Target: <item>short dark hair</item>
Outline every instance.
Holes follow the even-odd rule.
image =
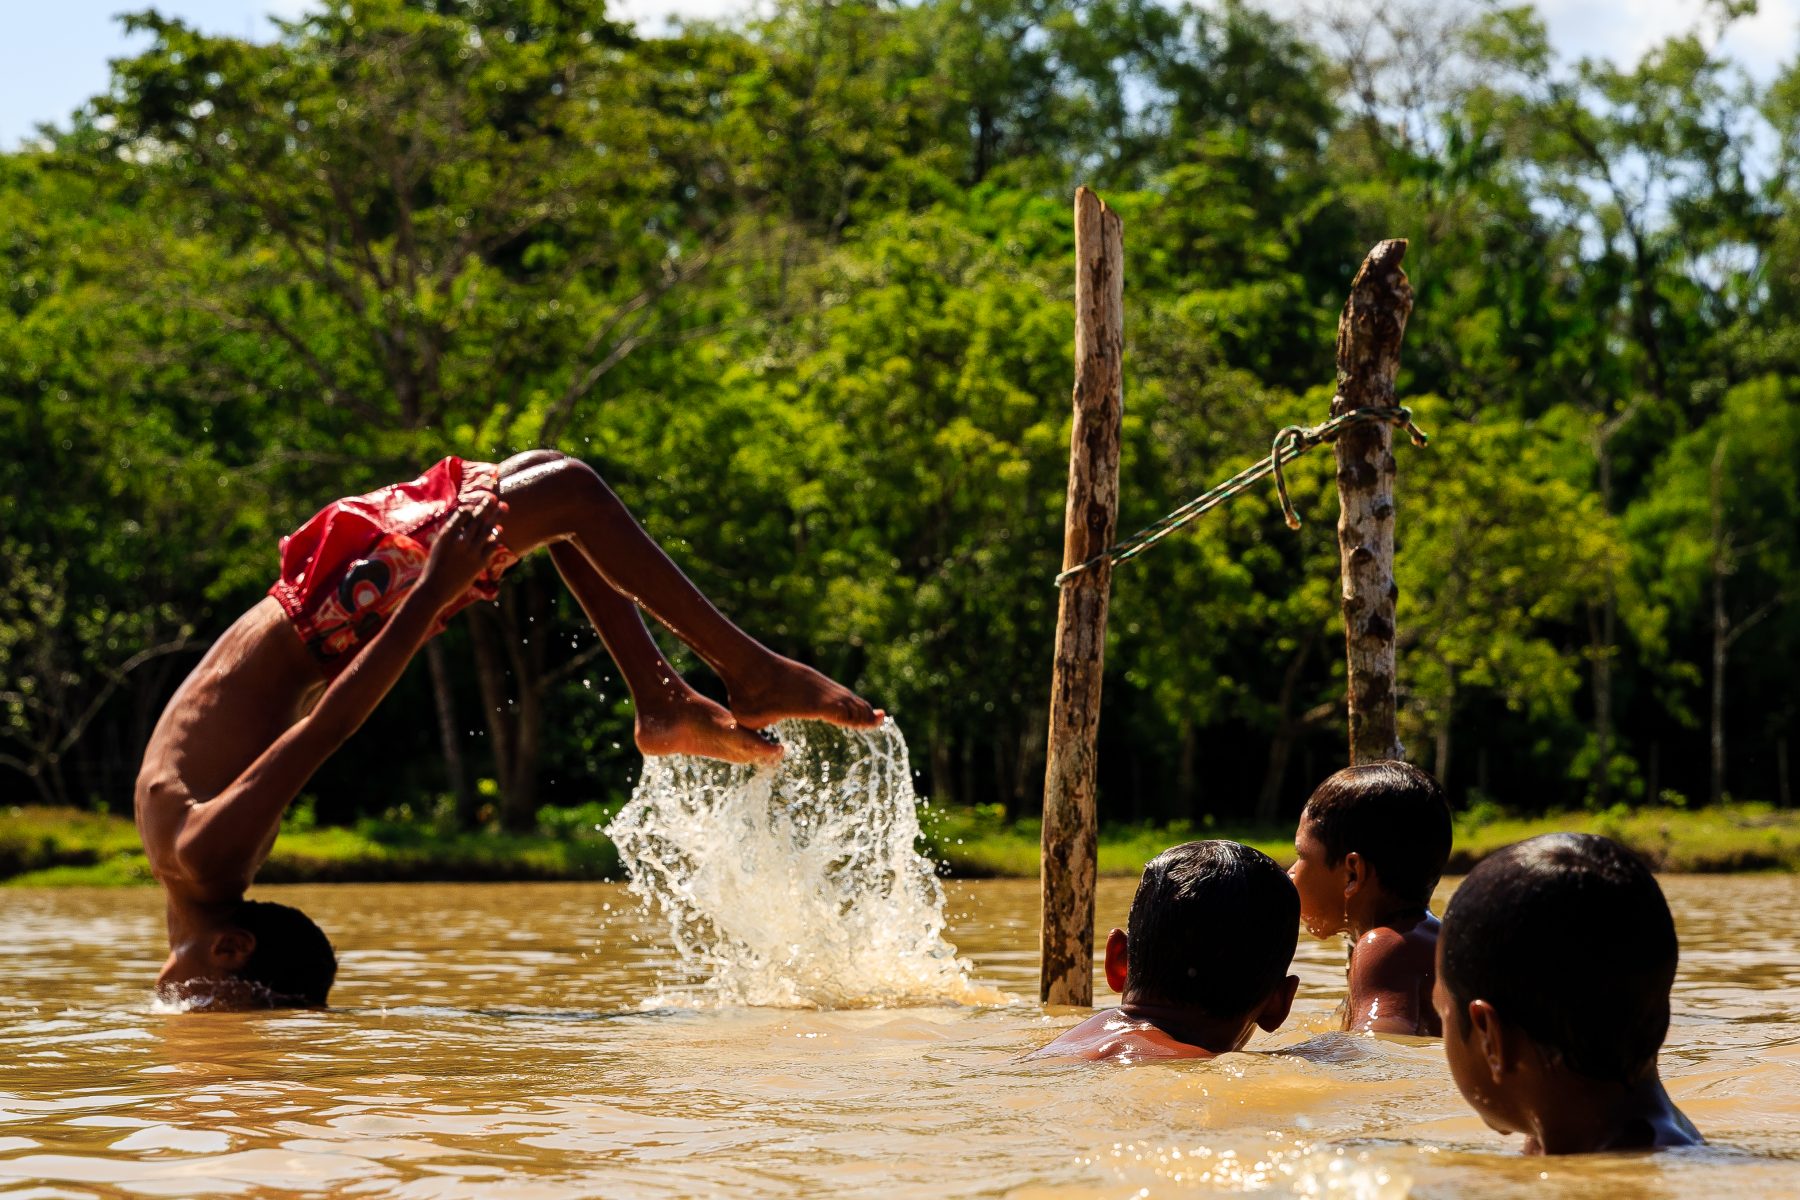
[[[237,977],[260,986],[267,992],[271,1007],[323,1006],[335,978],[337,962],[331,943],[322,930],[300,910],[277,902],[242,900],[231,917],[232,923],[254,935],[255,947]]]
[[[1483,999],[1572,1071],[1596,1080],[1631,1083],[1652,1068],[1669,1026],[1671,989],[1678,957],[1678,938],[1666,900],[1648,867],[1632,852],[1608,838],[1590,834],[1548,834],[1508,846],[1478,863],[1452,897],[1440,930],[1443,979],[1467,1032],[1469,1002]]]
[[[1286,975],[1297,944],[1300,900],[1285,872],[1266,854],[1233,841],[1194,841],[1167,850],[1147,863],[1130,908],[1127,935],[1127,989],[1150,1001],[1187,1006],[1211,1017],[1236,1018],[1258,1006]]]
[[[1442,787],[1432,775],[1404,761],[1386,760],[1343,768],[1324,780],[1315,790],[1303,810],[1302,821],[1311,820],[1314,832],[1326,850],[1327,866],[1335,867],[1353,850],[1371,865],[1385,888],[1404,902],[1427,905],[1442,874],[1452,846],[1452,821]]]

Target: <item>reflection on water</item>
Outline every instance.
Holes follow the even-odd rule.
[[[1282,1053],[1130,1067],[1013,1061],[1078,1017],[1032,1004],[839,1011],[639,1009],[681,965],[623,888],[612,885],[354,886],[260,890],[311,912],[339,944],[344,967],[328,1013],[154,1014],[147,990],[161,956],[160,904],[154,891],[0,891],[6,975],[0,1006],[0,1197],[312,1195],[440,1199],[728,1195],[1112,1197],[1242,1191],[1334,1196],[1789,1197],[1800,1187],[1800,878],[1666,879],[1684,952],[1664,1070],[1674,1096],[1715,1144],[1694,1152],[1549,1161],[1525,1159],[1462,1108],[1434,1042],[1356,1038],[1326,1031],[1343,989],[1342,946],[1302,942],[1302,999],[1292,1026],[1253,1045]],[[1035,883],[948,884],[948,936],[983,985],[1035,996]],[[1130,882],[1102,881],[1101,924],[1122,922]]]

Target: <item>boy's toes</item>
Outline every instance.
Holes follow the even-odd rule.
[[[872,728],[880,725],[885,715],[860,697],[852,696],[839,706],[843,724],[860,728]]]

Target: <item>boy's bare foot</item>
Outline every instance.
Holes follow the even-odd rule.
[[[815,719],[850,728],[872,728],[880,725],[886,715],[855,694],[812,668],[782,656],[771,655],[769,661],[745,678],[727,681],[732,714],[742,726],[759,730],[784,719]]]
[[[783,748],[780,744],[746,727],[721,706],[696,694],[664,710],[653,712],[640,710],[636,720],[635,743],[644,755],[687,754],[735,763],[758,764],[776,761],[782,756]]]

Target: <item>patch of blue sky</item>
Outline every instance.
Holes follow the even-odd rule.
[[[314,0],[61,0],[57,3],[16,0],[6,5],[6,35],[0,38],[0,149],[16,148],[42,125],[63,125],[88,98],[106,90],[110,60],[141,50],[145,38],[126,35],[116,16],[122,12],[151,6],[212,32],[256,38],[273,36],[269,18],[301,15]],[[1712,28],[1716,6],[1704,0],[1539,0],[1554,49],[1564,61],[1597,56],[1626,66],[1673,33]],[[1708,40],[1737,60],[1757,82],[1766,82],[1794,60],[1800,41],[1800,0],[1759,0],[1757,13],[1732,23],[1721,39],[1714,31]],[[727,19],[768,6],[772,0],[614,0],[613,12],[649,31],[661,31],[673,21]],[[1299,16],[1328,0],[1266,0],[1268,8],[1284,16]],[[1354,7],[1369,7],[1378,0],[1349,0]]]

